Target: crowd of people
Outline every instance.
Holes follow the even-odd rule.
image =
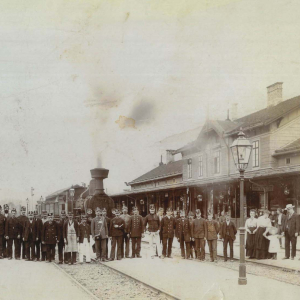
[[[3,213],[0,205],[0,259],[5,258],[12,259],[14,246],[14,258],[30,261],[41,261],[52,262],[55,258],[57,245],[59,264],[66,263],[71,265],[77,263],[77,254],[79,251],[79,262],[91,263],[91,247],[96,255],[96,261],[106,261],[120,260],[124,258],[141,258],[141,241],[147,233],[150,247],[151,258],[172,258],[172,248],[174,237],[179,241],[182,259],[197,259],[201,261],[205,261],[205,246],[207,241],[210,255],[210,261],[217,262],[217,244],[218,239],[223,241],[224,262],[228,260],[227,249],[229,244],[230,251],[229,258],[233,262],[234,250],[234,242],[236,238],[237,229],[229,214],[223,214],[218,221],[213,219],[213,215],[208,212],[207,219],[203,218],[200,210],[196,209],[195,214],[191,212],[180,211],[179,215],[175,214],[171,208],[167,208],[165,216],[163,207],[156,212],[155,207],[152,203],[149,207],[149,214],[144,218],[139,215],[138,207],[133,207],[132,215],[128,215],[128,208],[124,205],[122,212],[117,209],[113,210],[114,218],[108,218],[106,209],[95,208],[95,217],[91,219],[92,211],[88,210],[86,215],[82,215],[80,222],[75,219],[72,213],[61,212],[59,220],[55,221],[52,213],[42,212],[42,216],[38,218],[38,213],[30,211],[26,217],[26,208],[22,206],[20,216],[16,217],[16,209],[12,208],[9,214],[9,207],[5,204]],[[250,217],[245,223],[246,235],[246,254],[249,258],[264,259],[270,258],[277,259],[277,253],[282,246],[281,237],[285,237],[285,259],[295,259],[297,238],[300,231],[300,218],[294,211],[294,206],[289,204],[285,207],[286,216],[279,207],[276,214],[265,210],[261,216],[256,218],[256,210],[250,210]],[[110,253],[108,253],[108,246],[111,240]]]

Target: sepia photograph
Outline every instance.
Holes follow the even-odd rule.
[[[295,0],[144,0],[1,0],[0,5],[0,156],[0,300],[242,300],[300,300],[300,169],[300,2]]]

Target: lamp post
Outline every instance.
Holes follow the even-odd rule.
[[[246,273],[245,254],[245,230],[244,223],[245,225],[244,218],[244,173],[248,165],[252,149],[252,145],[249,140],[245,136],[241,129],[238,135],[238,138],[234,141],[230,147],[232,152],[233,157],[236,167],[240,173],[240,219],[241,225],[239,229],[240,231],[240,255],[239,274],[238,285],[246,285],[247,283]]]
[[[73,203],[75,192],[75,188],[74,190],[73,184],[69,191],[71,199],[71,211],[73,214]]]
[[[28,215],[28,209],[29,203],[29,199],[27,197],[26,201],[27,207],[27,217]]]

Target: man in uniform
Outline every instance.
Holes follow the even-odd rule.
[[[185,211],[181,211],[180,214],[180,219],[176,219],[176,235],[177,239],[180,244],[181,252],[181,257],[184,259],[189,259],[190,253],[191,230],[190,224],[188,219],[186,218],[185,217]],[[184,249],[184,245],[185,243],[185,247]]]
[[[59,232],[58,233],[57,225],[55,221],[53,221],[53,213],[49,213],[48,216],[48,221],[44,223],[44,224],[42,232],[42,244],[47,246],[47,262],[52,262],[53,257],[55,257],[55,247],[58,240],[58,236]]]
[[[161,222],[164,216],[164,210],[161,206],[158,210],[158,214],[160,223],[161,225]],[[163,239],[162,235],[162,231],[161,228],[159,234],[160,240],[160,244],[162,244]],[[157,254],[158,256],[158,253]]]
[[[35,220],[34,219],[34,213],[29,211],[28,216],[29,217],[24,226],[22,235],[23,237],[23,241],[25,242],[26,252],[26,261],[35,260],[35,246],[37,229],[37,225]],[[31,249],[31,254],[30,252]]]
[[[42,256],[41,261],[43,261],[47,260],[47,245],[44,243],[41,243],[41,253]],[[43,211],[42,212],[42,218],[41,222],[42,220],[41,235],[41,242],[42,242],[42,236],[43,228],[48,219],[47,215],[47,211],[45,210]]]
[[[58,248],[59,264],[62,264],[63,262],[66,264],[68,263],[67,258],[67,253],[63,253],[63,251],[65,246],[64,241],[63,230],[64,224],[66,220],[66,214],[64,210],[62,210],[60,215],[60,219],[58,223],[57,224],[59,233]]]
[[[28,221],[28,217],[26,215],[26,207],[22,206],[21,209],[21,215],[17,217],[18,221],[19,221],[21,228],[20,227],[21,231],[20,248],[20,254],[17,256],[21,256],[21,251],[22,253],[22,259],[25,259],[26,253],[26,244],[23,239],[22,235],[25,227],[25,223]]]
[[[20,257],[17,255],[20,255],[19,247],[20,247],[21,230],[20,225],[15,215],[16,215],[16,210],[14,207],[11,211],[11,215],[6,222],[5,231],[5,235],[7,242],[7,255],[9,260],[13,259],[12,258],[12,246],[14,242],[15,251],[14,255],[15,259],[20,260]]]
[[[41,236],[43,224],[41,219],[38,216],[38,212],[36,211],[34,211],[34,219],[36,226],[36,232],[35,247],[35,251],[36,261],[40,261],[41,249]]]
[[[102,211],[102,215],[105,219],[107,224],[108,230],[108,236],[110,236],[109,233],[110,229],[110,225],[111,219],[107,217],[107,212],[106,208],[103,208]],[[106,239],[106,258],[108,261],[108,239]]]
[[[4,215],[2,213],[2,208],[0,204],[0,259],[2,259],[4,254],[3,248],[4,242],[5,227],[5,223],[6,219]]]
[[[175,218],[171,216],[172,212],[172,208],[168,208],[167,211],[167,215],[162,219],[161,223],[161,227],[163,238],[163,246],[162,257],[160,258],[164,259],[167,255],[170,258],[172,258],[171,253],[172,255],[172,245],[174,236],[174,232],[176,225]]]
[[[160,222],[159,217],[155,212],[155,208],[154,204],[150,204],[149,208],[150,212],[145,218],[144,222],[145,224],[145,229],[147,228],[148,231],[150,236],[150,247],[151,257],[152,259],[156,256],[155,255],[157,251],[159,257],[161,257],[162,252],[160,243],[160,239],[159,235],[160,231]],[[155,244],[155,248],[153,250],[153,244]],[[148,224],[148,229],[147,227]]]
[[[5,225],[8,219],[11,215],[9,213],[9,206],[6,204],[4,204],[4,209]],[[7,256],[7,243],[8,243],[4,235],[3,244],[3,257],[6,258]]]
[[[115,218],[113,218],[110,222],[110,228],[109,233],[112,241],[111,244],[111,252],[110,259],[108,260],[113,261],[115,258],[115,254],[116,244],[117,246],[117,260],[121,260],[121,251],[122,241],[125,225],[125,221],[121,218],[120,217],[120,213],[118,209],[115,209],[114,214],[115,214]]]
[[[129,232],[129,228],[130,224],[131,216],[129,216],[128,212],[128,208],[125,206],[123,206],[122,210],[123,214],[120,216],[125,222],[125,227],[122,240],[122,247],[121,249],[122,257],[123,259],[125,255],[126,258],[129,258],[129,251],[130,241],[128,236]],[[125,247],[125,254],[124,251],[124,245]]]
[[[131,258],[141,258],[140,252],[141,250],[141,240],[142,236],[144,239],[144,224],[142,216],[139,215],[139,212],[137,207],[133,207],[133,215],[131,218],[129,229],[130,229],[130,236],[132,243],[132,254]]]
[[[91,231],[92,237],[95,242],[96,256],[96,260],[100,261],[100,258],[102,261],[106,261],[107,254],[106,251],[108,235],[108,229],[105,217],[101,216],[101,209],[97,206],[95,213],[96,213],[96,217],[92,220],[91,225]]]

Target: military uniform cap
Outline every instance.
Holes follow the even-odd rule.
[[[116,215],[121,213],[120,212],[118,209],[117,209],[115,209],[113,213]]]
[[[21,209],[21,211],[26,211],[26,207],[24,206],[22,206]]]
[[[201,210],[200,209],[196,209],[195,213],[196,211],[196,215],[197,215],[201,214]]]
[[[9,209],[9,205],[8,204],[4,204],[4,209]]]
[[[137,211],[138,209],[135,205],[132,209],[132,211]]]
[[[17,209],[13,208],[12,207],[11,212],[16,212],[16,210]]]
[[[34,215],[33,211],[29,211],[28,214],[28,216],[33,216]]]
[[[194,217],[194,214],[191,210],[188,215],[190,217]]]

